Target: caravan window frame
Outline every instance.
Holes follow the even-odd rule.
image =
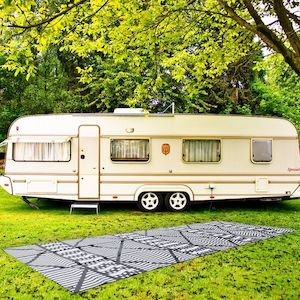
[[[188,164],[220,164],[222,161],[223,157],[222,153],[223,145],[223,140],[220,138],[204,138],[200,137],[202,138],[182,138],[181,141],[181,159],[183,163]],[[208,141],[219,141],[220,145],[220,153],[219,160],[217,161],[194,161],[196,162],[190,161],[186,161],[184,158],[184,141],[186,141],[187,140],[192,140],[203,141],[201,140]]]
[[[121,136],[123,137],[114,137],[109,139],[109,149],[110,149],[109,153],[110,157],[110,161],[115,164],[146,164],[150,163],[151,159],[152,149],[151,144],[151,139],[148,137],[125,137]],[[137,160],[139,159],[134,160],[133,158],[133,160],[127,159],[129,160],[113,160],[112,157],[112,142],[115,140],[144,140],[148,141],[148,160]]]
[[[15,156],[15,145],[18,143],[12,143],[12,157],[13,161],[18,162],[30,162],[45,163],[52,162],[61,163],[70,162],[72,158],[72,149],[71,140],[68,140],[70,141],[65,142],[69,144],[69,160],[16,160],[14,156]]]
[[[274,150],[273,151],[274,147],[273,138],[251,138],[250,143],[250,149],[251,147],[250,156],[251,162],[254,164],[270,164],[272,163],[274,158],[273,156]],[[271,160],[269,161],[255,161],[253,155],[253,141],[271,141]]]

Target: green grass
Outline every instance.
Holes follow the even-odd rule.
[[[176,213],[163,212],[155,213],[143,213],[138,211],[134,205],[102,205],[99,216],[80,211],[70,216],[68,205],[56,202],[46,201],[39,201],[40,210],[34,210],[29,207],[18,197],[11,196],[0,189],[0,249],[4,248],[67,239],[125,232],[141,229],[146,229],[217,220],[293,228],[298,229],[292,233],[229,250],[135,276],[77,294],[72,294],[66,290],[0,250],[0,299],[155,299],[300,299],[300,200],[287,201],[276,203],[243,202],[235,203],[219,203],[209,212],[207,204],[194,206],[188,212]]]

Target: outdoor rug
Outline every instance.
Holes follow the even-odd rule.
[[[4,250],[9,254],[72,292],[77,292],[131,276],[217,252],[284,234],[294,230],[288,229],[251,225],[227,222],[211,222],[207,223],[198,223],[174,227],[137,231],[129,233],[109,235],[69,240],[44,244],[19,247]]]

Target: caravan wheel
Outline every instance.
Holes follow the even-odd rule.
[[[160,193],[148,192],[144,192],[146,193],[142,193],[139,197],[138,204],[139,209],[143,211],[157,211],[161,208],[163,203],[161,194]]]
[[[189,196],[186,193],[182,192],[175,192],[171,193],[168,193],[166,196],[165,201],[165,205],[168,210],[173,211],[182,211],[186,210],[189,206],[190,202]]]

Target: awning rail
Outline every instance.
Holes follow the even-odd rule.
[[[8,138],[2,142],[0,143],[0,147],[2,147],[7,144],[10,143],[64,143],[70,141],[71,137],[72,136],[41,136],[43,137],[36,136],[24,136],[20,137],[14,136]]]

